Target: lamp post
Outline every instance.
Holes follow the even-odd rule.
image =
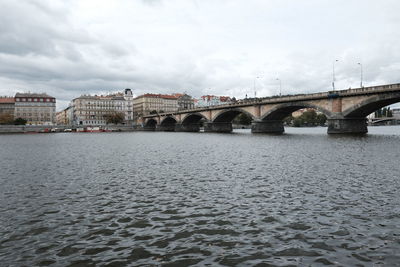
[[[358,63],[359,66],[360,64],[360,87],[363,88],[363,67],[362,63]]]
[[[279,95],[281,98],[282,87],[282,83],[280,79],[278,78],[275,79],[279,81]]]
[[[336,62],[340,61],[336,59],[337,60],[333,61],[333,70],[332,83],[332,87],[334,91],[335,89],[335,62]]]
[[[256,99],[256,79],[257,79],[261,78],[257,76],[257,77],[254,78],[253,88],[254,90],[254,95]]]

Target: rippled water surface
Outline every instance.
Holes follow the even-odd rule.
[[[253,135],[245,130],[229,134],[143,132],[125,133],[72,133],[24,135],[0,135],[0,266],[146,266],[150,265],[179,266],[195,265],[202,266],[265,266],[272,265],[283,266],[334,265],[395,266],[400,264],[400,126],[370,128],[370,134],[364,137],[327,136],[325,128],[286,129],[287,133],[281,136]]]

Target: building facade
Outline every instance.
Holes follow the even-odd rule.
[[[400,108],[393,108],[392,110],[391,108],[392,114],[392,116],[397,119],[400,119]]]
[[[135,116],[139,117],[151,114],[152,113],[174,112],[178,110],[178,97],[174,95],[158,94],[145,94],[135,98],[133,101],[133,108]]]
[[[0,97],[0,114],[8,114],[14,116],[15,106],[15,98],[13,97]]]
[[[14,120],[15,104],[15,98],[13,97],[0,97],[0,124],[12,124]]]
[[[112,94],[103,96],[104,95],[83,95],[72,100],[71,106],[72,110],[72,125],[107,125],[107,118],[116,114],[121,114],[123,117],[123,124],[132,124],[134,119],[133,116],[133,95],[131,89],[125,89],[123,93]]]
[[[174,94],[178,99],[177,98],[178,107],[178,111],[192,109],[195,107],[194,99],[189,95],[187,94]]]
[[[28,125],[52,125],[56,123],[56,100],[55,98],[44,93],[39,94],[33,93],[17,93],[15,96],[15,105],[14,118],[21,118],[26,120]]]
[[[72,121],[73,115],[72,117],[73,111],[73,110],[71,106],[68,106],[67,108],[61,111],[56,113],[56,121],[57,125],[72,125]]]
[[[207,95],[203,95],[205,96],[201,96],[196,102],[197,107],[205,107],[209,106],[222,105],[232,103],[232,101],[231,97],[227,96],[223,96]]]

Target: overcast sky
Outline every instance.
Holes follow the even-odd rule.
[[[136,95],[148,92],[157,93],[186,92],[196,98],[204,94],[227,95],[242,98],[246,95],[254,96],[254,80],[258,97],[279,94],[279,83],[278,78],[282,80],[282,94],[326,91],[331,89],[333,63],[336,59],[336,89],[358,88],[360,81],[360,61],[363,65],[365,86],[400,82],[400,1],[394,0],[169,0],[0,0],[0,95],[12,95],[18,92],[45,92],[57,98],[57,110],[66,107],[70,100],[85,93],[95,94],[119,91],[130,87]]]

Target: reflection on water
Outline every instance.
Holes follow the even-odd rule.
[[[400,127],[369,127],[370,134],[364,137],[328,136],[325,128],[286,128],[286,134],[280,136],[252,135],[246,129],[231,134],[138,132],[133,133],[0,135],[0,257],[2,265],[11,266],[33,265],[52,266],[125,266],[159,265],[184,266],[191,264],[241,266],[274,264],[272,265],[397,265],[400,261],[400,196],[400,165]]]

